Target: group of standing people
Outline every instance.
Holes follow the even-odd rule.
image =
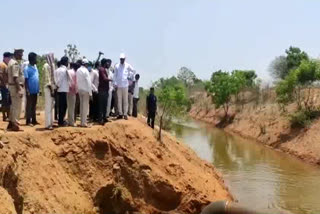
[[[126,60],[125,54],[120,54],[120,62],[112,67],[112,60],[104,58],[100,61],[98,60],[94,65],[85,58],[81,59],[76,62],[70,62],[67,56],[62,57],[58,62],[55,62],[53,54],[46,54],[46,62],[43,67],[44,83],[45,109],[45,128],[49,130],[53,130],[53,125],[54,117],[58,122],[58,126],[76,126],[76,118],[79,113],[80,117],[80,127],[90,127],[88,120],[88,116],[91,121],[104,125],[108,120],[109,116],[127,120],[129,116],[137,117],[139,94],[139,82],[140,76]],[[36,117],[36,111],[38,95],[40,91],[40,85],[39,72],[37,66],[37,54],[32,52],[28,54],[28,62],[23,62],[23,49],[16,49],[13,54],[7,52],[3,54],[3,62],[0,63],[0,74],[1,106],[3,114],[3,121],[9,119],[7,130],[12,131],[20,131],[20,118],[23,96],[26,95],[26,125],[33,126],[39,124]]]

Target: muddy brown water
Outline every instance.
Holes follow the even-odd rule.
[[[268,148],[258,143],[235,136],[218,129],[214,128],[210,125],[192,120],[187,122],[180,122],[174,125],[172,131],[175,135],[188,145],[202,158],[212,163],[223,175],[225,182],[233,196],[238,200],[240,204],[254,209],[258,211],[264,211],[279,214],[280,210],[286,213],[303,214],[320,213],[320,168],[318,167],[309,165],[289,155]]]

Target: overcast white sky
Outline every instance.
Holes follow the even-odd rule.
[[[159,78],[175,75],[181,66],[189,67],[200,78],[209,78],[212,72],[219,69],[227,70],[240,69],[254,69],[263,80],[270,80],[267,70],[270,63],[274,57],[283,54],[285,49],[291,45],[299,47],[307,52],[313,57],[318,57],[320,50],[320,29],[318,23],[320,19],[320,1],[312,0],[166,0],[157,1],[153,0],[92,0],[88,1],[82,0],[53,0],[49,1],[37,0],[23,0],[17,1],[1,0],[1,17],[0,52],[11,51],[15,48],[22,47],[26,50],[26,55],[30,50],[40,54],[51,51],[61,58],[65,46],[69,43],[77,44],[81,53],[92,60],[96,59],[98,51],[103,51],[107,57],[117,63],[120,52],[126,52],[129,61],[141,75],[141,84],[146,87]]]

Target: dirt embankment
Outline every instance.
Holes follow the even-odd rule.
[[[3,146],[0,150],[0,213],[81,213],[85,214],[136,213],[199,213],[202,207],[212,201],[233,199],[226,189],[220,176],[213,166],[197,157],[195,153],[167,134],[164,137],[164,143],[160,144],[154,136],[152,130],[138,120],[133,119],[128,121],[119,121],[108,124],[103,127],[97,126],[90,129],[70,128],[63,128],[52,131],[35,131],[35,128],[26,128],[24,133],[0,133]]]
[[[224,129],[229,132],[234,133],[243,137],[253,139],[263,144],[290,154],[310,163],[320,165],[320,134],[319,130],[320,126],[320,119],[315,120],[309,127],[297,129],[292,129],[287,115],[296,109],[295,104],[292,104],[287,107],[287,114],[283,114],[276,103],[274,94],[271,95],[264,104],[257,104],[253,102],[249,102],[243,105],[237,106],[232,105],[229,112],[233,119],[231,123],[225,126]],[[225,113],[220,109],[215,109],[210,97],[203,93],[198,95],[196,101],[189,115],[196,119],[215,125],[219,124]],[[320,105],[320,90],[315,90],[311,97],[317,105]]]

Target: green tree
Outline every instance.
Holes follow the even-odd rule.
[[[211,87],[209,89],[213,96],[213,100],[216,107],[217,108],[223,106],[224,112],[225,110],[225,114],[227,117],[229,107],[229,103],[231,98],[231,95],[234,94],[234,90],[232,79],[230,75],[228,74],[226,75],[219,75],[214,78],[216,80],[215,81],[211,83]]]
[[[308,110],[314,107],[312,103],[309,102],[310,98],[312,83],[320,79],[320,69],[319,62],[312,60],[303,60],[298,67],[289,73],[286,78],[278,83],[276,87],[277,99],[278,103],[283,106],[282,107],[284,110],[284,106],[288,104],[293,101],[297,102],[298,109],[301,109],[303,107]],[[301,93],[302,89],[306,89],[306,93]],[[306,94],[306,97],[302,96],[302,94]]]
[[[240,91],[246,86],[246,79],[244,74],[240,72],[235,72],[231,74],[226,72],[218,71],[214,73],[213,73],[211,78],[211,82],[206,84],[207,91],[211,93],[216,108],[220,108],[222,106],[225,112],[225,117],[227,117],[231,99],[232,95],[233,95],[237,96]]]
[[[306,52],[300,50],[300,48],[291,46],[286,51],[287,56],[286,57],[288,69],[290,71],[295,69],[298,68],[303,60],[309,60],[309,58]]]
[[[297,80],[301,85],[308,86],[318,79],[318,62],[314,60],[303,60],[300,65],[296,70]]]
[[[189,69],[186,67],[181,67],[179,70],[177,77],[179,81],[180,80],[188,87],[193,86],[197,80],[197,78],[195,74]]]
[[[269,71],[272,77],[276,79],[283,79],[288,75],[289,71],[287,62],[287,58],[284,56],[278,56],[280,57],[276,57],[271,63],[269,67]]]
[[[255,84],[255,80],[257,77],[257,76],[254,70],[235,70],[231,73],[237,75],[240,75],[239,78],[244,78],[245,80],[244,86],[249,87],[253,87]]]
[[[292,71],[298,68],[303,60],[309,60],[309,58],[306,52],[300,50],[300,48],[294,47],[290,47],[285,51],[286,55],[277,57],[272,61],[269,67],[269,71],[272,77],[276,79],[285,79],[288,74]]]
[[[293,101],[294,93],[295,89],[297,85],[297,77],[296,72],[292,72],[283,80],[279,81],[276,87],[277,101],[284,112],[285,109],[285,106],[292,101]]]
[[[301,108],[301,102],[303,102],[304,108],[309,111],[313,110],[314,106],[314,105],[310,100],[312,84],[317,80],[319,80],[319,65],[317,61],[313,60],[303,60],[299,66],[295,71],[297,76],[298,88],[297,92],[298,94],[298,107]],[[306,93],[303,93],[307,96],[303,97],[301,95],[301,91],[302,87],[306,89]]]
[[[214,82],[216,78],[217,78],[221,75],[228,75],[228,72],[225,72],[221,70],[219,70],[217,71],[212,73],[210,80],[213,82]]]
[[[289,119],[292,127],[305,127],[311,124],[312,120],[319,116],[319,112],[314,104],[312,99],[310,99],[311,93],[312,84],[320,78],[320,69],[319,62],[314,60],[303,60],[297,68],[291,71],[287,77],[283,80],[279,82],[276,88],[277,98],[278,102],[284,111],[285,110],[285,106],[294,101],[296,102],[298,109],[293,113],[289,115]]]
[[[65,50],[64,49],[65,56],[67,56],[71,62],[75,62],[79,59],[80,55],[80,51],[79,53],[77,46],[76,45],[68,44]]]
[[[173,76],[169,78],[161,78],[152,84],[156,88],[163,88],[167,86],[172,86],[184,84],[181,80],[178,79],[174,76]]]
[[[159,117],[160,117],[159,135],[158,138],[161,142],[162,138],[162,131],[165,119],[167,121],[171,121],[173,117],[177,118],[185,114],[186,110],[187,112],[188,100],[185,91],[185,90],[181,84],[175,86],[169,85],[162,87],[164,88],[159,88],[159,91],[157,92],[158,96],[158,102],[160,113]]]

